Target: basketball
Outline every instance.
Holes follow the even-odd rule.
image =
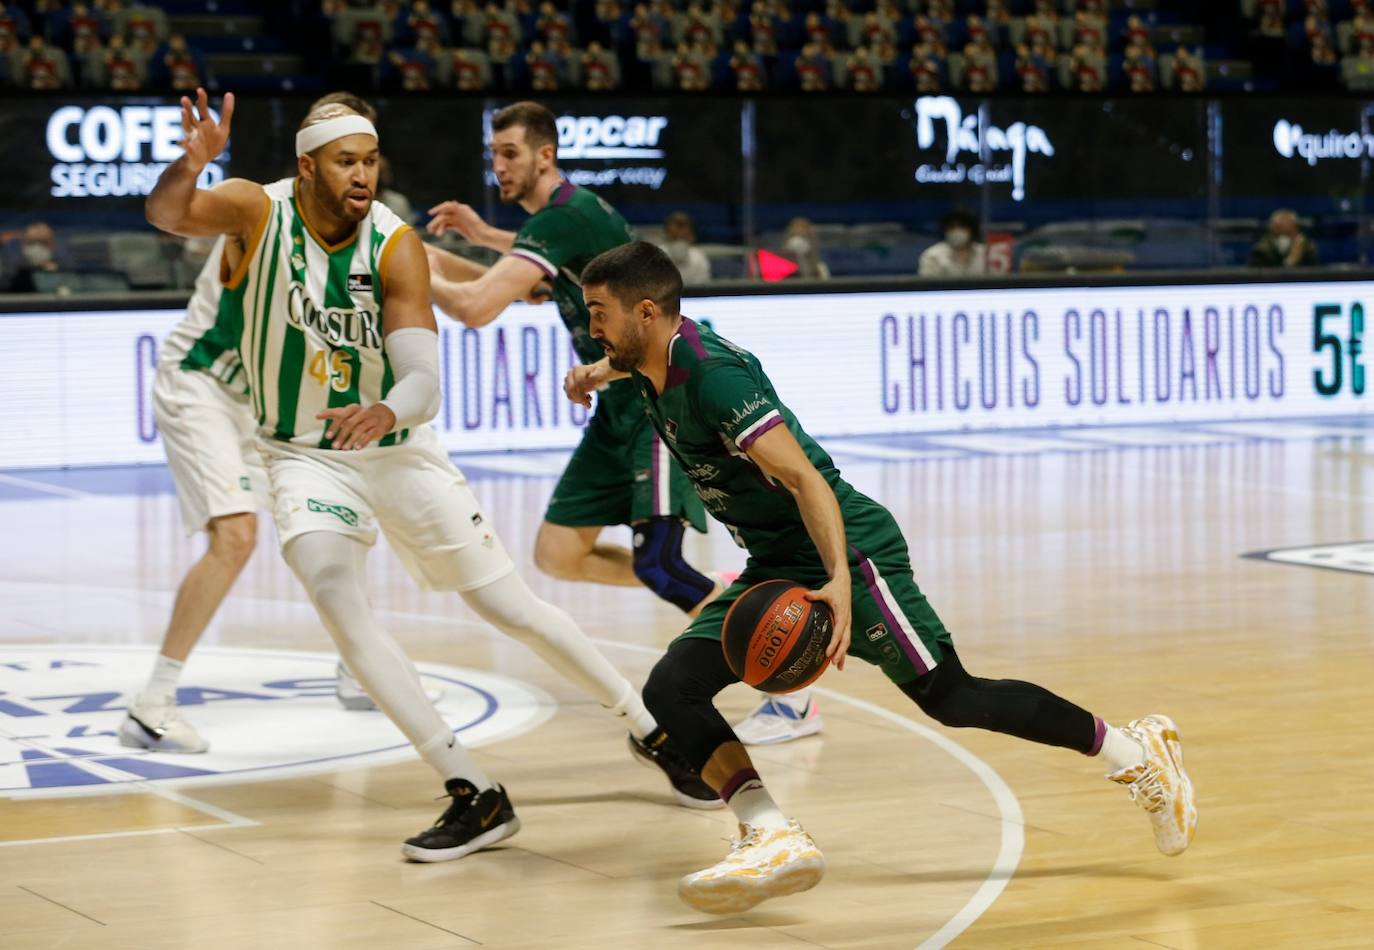
[[[755,585],[744,592],[728,610],[723,626],[722,645],[727,664],[743,682],[766,692],[783,693],[799,690],[814,682],[829,664],[825,653],[830,641],[833,627],[833,613],[825,603],[808,601],[805,596],[807,589],[787,580],[769,580]]]

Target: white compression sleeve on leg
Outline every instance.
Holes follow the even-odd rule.
[[[467,753],[426,697],[414,666],[389,633],[377,623],[366,595],[363,565],[367,547],[349,537],[318,530],[294,538],[284,547],[283,556],[301,581],[346,664],[370,696],[443,779],[464,778],[481,790],[493,784]]]
[[[395,383],[381,402],[393,411],[396,417],[396,429],[410,428],[427,422],[437,414],[440,406],[440,382],[436,331],[421,327],[403,327],[388,334],[384,341],[384,351],[395,375]]]
[[[556,607],[537,598],[518,574],[511,573],[483,587],[462,593],[463,599],[482,619],[529,647],[561,674],[588,693],[600,704],[621,714],[630,713],[640,718],[633,699],[638,696],[629,683],[595,647],[569,615]],[[652,731],[652,717],[643,711],[650,724],[648,731]]]

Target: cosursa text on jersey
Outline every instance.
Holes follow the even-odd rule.
[[[378,349],[382,348],[382,339],[376,324],[376,315],[365,309],[321,309],[306,295],[302,286],[293,282],[289,290],[288,303],[288,314],[290,322],[299,329],[311,329],[334,347],[345,346]]]

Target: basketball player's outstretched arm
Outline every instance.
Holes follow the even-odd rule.
[[[203,169],[221,153],[228,139],[234,104],[233,93],[225,93],[219,121],[211,115],[205,90],[198,89],[195,104],[187,97],[181,98],[184,154],[164,170],[145,204],[146,220],[161,230],[187,237],[227,234],[245,237],[251,233],[266,211],[266,199],[261,185],[242,179],[228,179],[212,189],[197,189],[196,182]]]
[[[450,230],[455,231],[474,244],[507,253],[512,249],[516,234],[487,224],[470,205],[450,200],[428,209],[432,219],[426,226],[431,235],[440,236]]]
[[[394,430],[417,426],[432,419],[440,406],[440,387],[438,367],[437,330],[429,299],[429,271],[422,243],[411,229],[398,234],[385,272],[381,273],[384,346],[395,375],[395,383],[382,401],[365,408],[358,404],[322,410],[316,417],[325,421],[335,448],[345,450],[365,448]]]
[[[514,302],[527,299],[545,278],[544,271],[532,262],[519,257],[507,256],[500,260],[475,280],[456,282],[437,275],[432,280],[431,293],[434,304],[448,316],[472,328],[481,327],[495,320],[505,308]]]
[[[788,489],[794,496],[808,533],[820,554],[830,579],[823,588],[807,593],[808,599],[824,601],[834,612],[834,631],[826,654],[838,669],[843,669],[850,638],[851,584],[843,518],[832,488],[812,463],[786,425],[775,425],[753,441],[745,451],[765,474]]]

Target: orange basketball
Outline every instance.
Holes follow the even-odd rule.
[[[722,630],[722,646],[727,664],[744,683],[767,692],[784,693],[804,688],[819,677],[829,663],[825,653],[832,635],[834,614],[826,604],[805,599],[807,589],[787,580],[770,580],[754,585],[738,597],[727,613]]]

